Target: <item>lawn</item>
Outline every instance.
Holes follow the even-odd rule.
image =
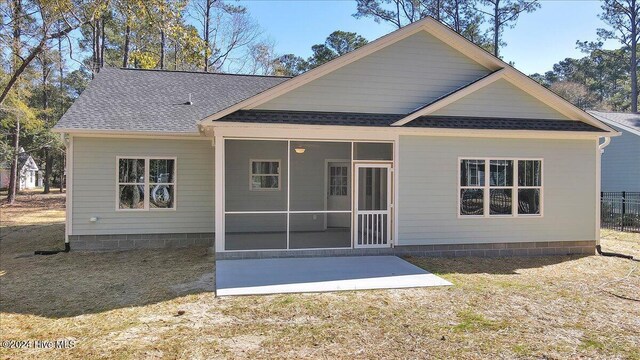
[[[640,358],[640,263],[617,258],[565,256],[525,258],[502,258],[408,259],[454,283],[453,287],[292,295],[216,298],[210,291],[213,260],[204,250],[136,251],[112,253],[65,253],[49,256],[33,256],[33,251],[62,248],[64,229],[63,195],[20,196],[17,207],[0,206],[0,339],[4,345],[7,340],[72,340],[74,347],[65,349],[11,349],[0,347],[1,358],[245,358],[452,358]],[[640,257],[640,235],[603,231],[605,250],[628,253]]]

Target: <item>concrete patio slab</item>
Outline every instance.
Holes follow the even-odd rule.
[[[408,288],[415,287],[446,286],[453,284],[412,264],[395,256],[358,256],[354,257],[285,258],[268,259],[216,260],[216,284],[218,296],[316,292],[374,289]]]

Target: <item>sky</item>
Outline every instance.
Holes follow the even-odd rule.
[[[543,0],[541,8],[534,13],[522,14],[518,20],[515,28],[505,30],[503,39],[508,45],[500,50],[504,60],[514,62],[516,68],[527,74],[540,73],[551,70],[552,65],[568,57],[585,57],[575,46],[577,40],[596,41],[596,28],[607,27],[597,16],[601,12],[599,0]],[[275,42],[277,54],[292,53],[307,58],[311,53],[310,46],[323,42],[330,33],[336,30],[355,32],[371,41],[394,30],[394,26],[383,23],[377,23],[368,18],[355,19],[352,15],[356,11],[355,0],[240,0],[239,4],[247,7],[264,31],[264,35]],[[616,48],[621,46],[613,40],[605,43],[605,48]]]

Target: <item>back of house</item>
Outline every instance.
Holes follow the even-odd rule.
[[[370,254],[399,254],[473,256],[592,253],[599,238],[600,149],[602,139],[618,135],[617,131],[567,102],[430,17],[396,31],[294,78],[103,68],[54,129],[66,136],[68,153],[67,240],[74,250],[102,250],[189,246],[213,246],[217,258]]]

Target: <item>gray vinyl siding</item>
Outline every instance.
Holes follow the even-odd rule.
[[[611,138],[611,143],[606,147],[602,157],[602,162],[601,166],[602,172],[601,185],[602,191],[623,191],[640,192],[640,136],[613,126],[613,127],[623,135]]]
[[[433,113],[433,115],[458,116],[499,117],[531,118],[544,119],[567,119],[567,117],[505,80],[501,79],[481,89],[476,91],[453,103]]]
[[[75,136],[73,143],[72,235],[142,234],[165,233],[193,233],[214,231],[214,163],[213,148],[210,141],[192,140],[160,140],[125,138],[120,139],[85,137]],[[177,173],[176,210],[146,211],[116,211],[116,156],[169,156],[177,158]],[[88,220],[92,217],[97,217],[98,221],[94,224]]]
[[[407,113],[441,96],[489,73],[487,69],[431,35],[423,31],[388,46],[279,97],[257,107],[258,109],[281,110],[365,112],[368,113]]]
[[[400,136],[399,179],[399,245],[406,245],[485,243],[594,240],[595,234],[596,200],[595,185],[596,161],[595,154],[596,143],[592,140],[555,140]],[[476,157],[528,157],[543,158],[544,216],[539,218],[457,218],[458,157]]]

